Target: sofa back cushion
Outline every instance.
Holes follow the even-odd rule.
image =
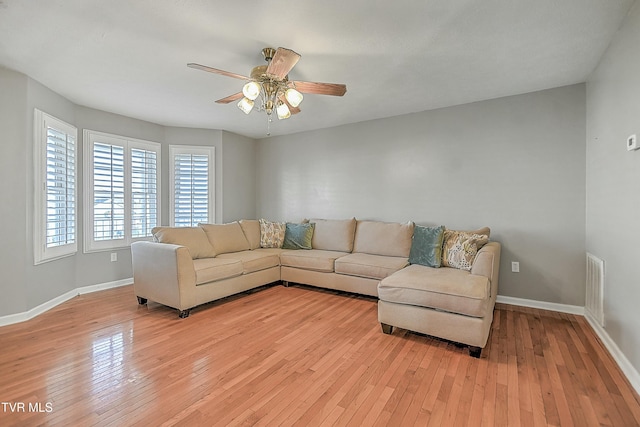
[[[346,252],[352,252],[356,227],[356,218],[342,220],[318,219],[312,219],[308,221],[315,224],[315,228],[312,240],[312,249]]]
[[[251,250],[255,249],[260,248],[260,225],[258,220],[243,220],[238,221],[249,244]]]
[[[215,256],[215,252],[206,235],[203,229],[199,227],[153,227],[152,232],[154,237],[158,242],[179,245],[187,247],[191,255],[192,259],[206,258]]]
[[[357,223],[354,242],[353,253],[358,252],[378,255],[404,257],[409,257],[414,229],[414,222],[402,223],[393,223],[374,221],[369,221],[359,220]]]
[[[213,248],[216,255],[225,253],[238,252],[251,249],[249,243],[239,223],[237,222],[231,222],[233,223],[221,224],[198,224],[205,232],[207,237]]]

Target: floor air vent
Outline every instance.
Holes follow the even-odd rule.
[[[604,261],[601,259],[587,252],[586,292],[585,313],[600,326],[604,328]]]

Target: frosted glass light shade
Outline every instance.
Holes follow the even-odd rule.
[[[242,110],[246,115],[250,113],[254,105],[254,101],[249,99],[245,97],[240,100],[237,105],[241,111]]]
[[[293,107],[298,107],[298,105],[302,102],[303,98],[303,96],[300,92],[295,89],[291,88],[288,88],[285,93],[285,97],[288,103]]]
[[[286,119],[290,117],[291,115],[290,111],[286,104],[282,103],[280,103],[276,109],[277,113],[279,119]]]
[[[251,81],[244,85],[243,89],[243,93],[245,97],[252,101],[256,99],[259,95],[261,90],[261,88],[260,84],[254,81]]]

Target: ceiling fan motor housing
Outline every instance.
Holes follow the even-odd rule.
[[[274,56],[276,51],[276,49],[269,47],[267,47],[262,50],[262,53],[264,57],[267,62],[270,62]]]

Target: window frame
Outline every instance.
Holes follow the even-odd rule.
[[[207,155],[209,157],[208,172],[208,218],[207,223],[215,223],[215,198],[216,194],[215,185],[215,146],[172,145],[169,145],[169,205],[170,225],[175,227],[175,196],[176,190],[174,161],[176,155],[183,154]]]
[[[78,249],[78,135],[78,131],[76,127],[40,110],[35,107],[34,112],[34,150],[33,154],[34,166],[34,208],[33,225],[34,265],[56,260],[76,254]],[[74,226],[72,242],[51,247],[47,247],[47,205],[48,187],[47,182],[48,178],[47,171],[48,131],[49,127],[67,136],[72,136],[74,141],[73,156],[73,220]]]
[[[83,149],[84,171],[83,175],[84,217],[83,225],[84,243],[84,253],[89,253],[128,248],[134,241],[147,241],[152,239],[151,235],[140,237],[132,237],[133,204],[132,199],[133,190],[132,175],[132,157],[131,153],[133,149],[152,151],[156,153],[156,210],[157,226],[162,225],[161,210],[161,194],[162,170],[161,155],[162,147],[160,143],[127,137],[88,129],[83,129]],[[124,183],[124,235],[122,239],[115,239],[95,240],[94,229],[95,212],[94,207],[94,143],[100,143],[123,147]]]

